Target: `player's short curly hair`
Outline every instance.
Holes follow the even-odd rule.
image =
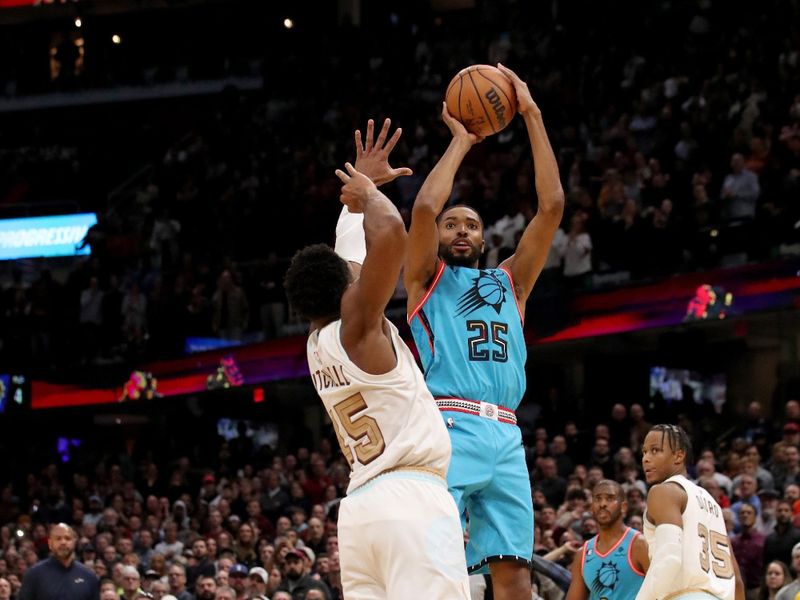
[[[291,307],[303,318],[309,320],[339,316],[341,298],[350,281],[349,265],[326,244],[315,244],[299,250],[293,257],[284,279],[284,288]]]

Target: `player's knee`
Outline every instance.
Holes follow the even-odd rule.
[[[501,561],[490,564],[495,600],[528,600],[531,596],[531,578],[529,565],[523,563],[512,561]]]

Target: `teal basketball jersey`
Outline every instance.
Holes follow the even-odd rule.
[[[422,363],[427,385],[435,398],[458,398],[488,402],[516,410],[525,391],[525,363],[527,354],[523,329],[522,313],[517,301],[511,273],[504,269],[476,269],[464,267],[451,267],[440,261],[436,274],[425,296],[409,317],[409,323]]]
[[[589,592],[589,600],[635,600],[646,575],[635,567],[631,554],[633,541],[641,533],[631,528],[627,528],[619,540],[607,553],[601,554],[596,547],[597,535],[585,543],[582,552],[582,572],[585,584]]]

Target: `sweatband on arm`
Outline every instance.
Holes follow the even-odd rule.
[[[651,554],[651,566],[635,600],[660,600],[678,589],[682,564],[682,528],[672,524],[663,524],[656,527]]]
[[[335,252],[340,256],[347,261],[362,264],[366,256],[366,247],[365,236],[363,226],[363,214],[358,214],[350,213],[347,207],[344,206],[338,220],[336,229]]]

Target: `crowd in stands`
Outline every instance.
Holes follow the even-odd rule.
[[[46,463],[29,472],[22,471],[0,491],[0,598],[14,597],[19,591],[27,569],[48,555],[48,524],[62,522],[73,525],[78,535],[76,558],[95,571],[109,593],[135,599],[140,590],[161,599],[166,593],[182,600],[221,598],[261,598],[306,600],[342,598],[337,532],[337,507],[347,488],[349,468],[331,437],[322,437],[316,448],[302,447],[255,453],[245,440],[215,440],[216,459],[199,464],[196,446],[163,461],[154,459],[152,449],[139,445],[143,452],[98,460],[94,448],[77,451],[68,464]],[[761,404],[753,402],[733,434],[719,439],[703,435],[684,419],[695,448],[689,474],[719,502],[750,599],[773,599],[781,588],[792,590],[800,585],[788,573],[800,574],[800,401],[789,400],[777,421],[763,417]],[[640,531],[647,492],[640,466],[640,447],[652,424],[643,406],[615,404],[608,418],[591,429],[580,429],[574,421],[554,420],[524,431],[535,512],[535,552],[567,567],[581,544],[598,531],[590,510],[590,490],[599,479],[610,478],[621,483],[627,499],[626,524]],[[545,600],[561,600],[563,592],[542,574],[534,573],[539,595]],[[779,600],[794,597],[795,591],[780,592]]]
[[[503,61],[527,79],[542,109],[558,159],[569,206],[535,297],[562,281],[571,290],[589,290],[609,274],[615,281],[666,276],[676,272],[776,257],[793,249],[800,217],[800,96],[800,53],[790,42],[800,20],[796,3],[785,1],[731,10],[722,2],[622,7],[643,24],[641,30],[630,30],[625,19],[597,29],[592,6],[553,15],[513,2],[482,6],[458,15],[400,14],[373,28],[339,25],[318,41],[314,54],[293,47],[266,77],[262,92],[225,91],[173,145],[141,151],[149,166],[122,196],[111,196],[86,240],[94,254],[59,282],[40,268],[15,274],[2,295],[3,347],[8,355],[35,364],[165,356],[182,352],[186,336],[253,340],[295,333],[281,287],[282,274],[293,251],[307,243],[331,240],[338,207],[334,168],[353,157],[352,132],[370,117],[391,116],[405,131],[392,160],[415,171],[387,189],[407,218],[417,190],[447,144],[448,135],[439,118],[441,94],[453,72],[470,63]],[[476,146],[459,172],[451,199],[477,206],[487,224],[486,265],[493,266],[511,253],[523,227],[537,211],[529,146],[523,125],[517,120],[505,131]],[[77,335],[82,341],[80,353],[70,343]],[[84,163],[78,171],[85,177],[93,169]]]

